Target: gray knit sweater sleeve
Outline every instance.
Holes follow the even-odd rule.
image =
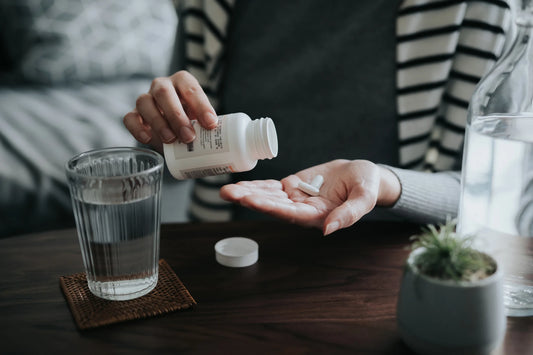
[[[455,218],[458,212],[460,193],[460,172],[445,172],[431,173],[408,170],[382,165],[390,170],[399,178],[402,188],[401,197],[390,210],[395,214],[413,221],[421,223],[445,223],[447,217]]]

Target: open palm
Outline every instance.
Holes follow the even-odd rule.
[[[319,165],[300,171],[281,180],[266,180],[242,181],[235,184],[225,185],[221,190],[221,198],[241,205],[297,224],[322,228],[325,235],[330,234],[336,230],[350,226],[375,207],[383,189],[382,178],[382,168],[368,161],[362,160],[336,160]],[[325,179],[318,196],[311,196],[299,190],[298,185],[300,181],[309,182],[317,175],[322,175]]]

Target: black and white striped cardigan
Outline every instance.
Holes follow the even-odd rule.
[[[399,152],[399,167],[404,169],[442,171],[457,168],[461,159],[468,104],[476,85],[502,52],[511,23],[511,15],[507,2],[499,0],[404,0],[398,10],[396,27],[397,35],[397,108]],[[224,66],[224,46],[235,0],[177,0],[176,4],[183,31],[184,68],[193,74],[199,81],[216,109],[218,89]],[[218,196],[218,187],[229,180],[228,175],[196,180],[190,208],[191,218],[208,221],[227,220],[231,218],[231,208]]]

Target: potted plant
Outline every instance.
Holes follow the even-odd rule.
[[[397,311],[397,320],[400,333],[405,343],[414,351],[423,354],[487,354],[501,342],[505,333],[506,320],[503,297],[502,271],[493,257],[472,248],[472,238],[458,237],[455,233],[455,221],[448,220],[446,224],[437,227],[430,225],[423,229],[423,233],[413,237],[412,251],[406,262],[399,295]]]

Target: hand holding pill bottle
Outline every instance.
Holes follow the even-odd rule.
[[[197,121],[191,121],[197,133],[196,139],[187,144],[178,142],[163,145],[166,164],[170,172],[175,178],[180,180],[217,175],[228,173],[248,171],[254,168],[259,160],[271,159],[277,156],[278,150],[278,141],[275,126],[271,118],[262,118],[253,120],[243,112],[218,116],[218,124],[216,128],[209,130],[200,126]]]

